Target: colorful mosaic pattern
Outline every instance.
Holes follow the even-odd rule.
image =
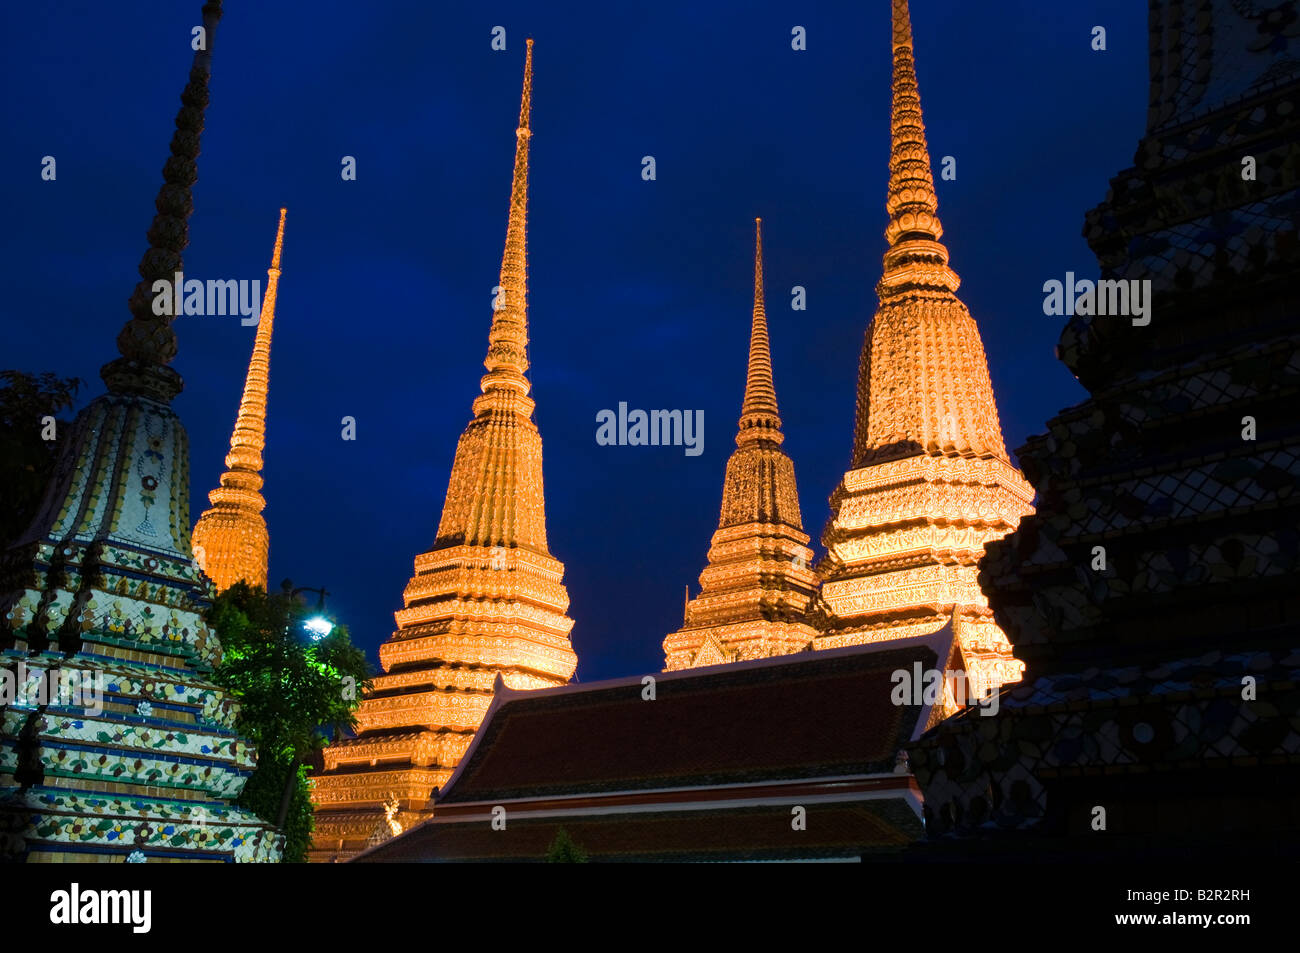
[[[76,859],[278,861],[284,839],[269,825],[232,805],[256,763],[253,749],[232,731],[237,705],[205,676],[222,660],[219,639],[202,621],[210,588],[192,558],[189,530],[188,438],[169,402],[181,388],[180,376],[167,366],[177,350],[169,316],[154,315],[150,303],[152,280],[180,270],[205,107],[212,41],[221,12],[220,3],[210,0],[203,9],[209,45],[197,53],[180,111],[139,284],[130,302],[132,316],[117,340],[122,356],[100,370],[109,390],[80,412],[66,437],[40,512],[19,543],[0,558],[0,676],[15,689],[14,701],[0,709],[0,859],[17,860],[73,854]],[[50,686],[49,672],[58,673],[77,689],[66,694]]]

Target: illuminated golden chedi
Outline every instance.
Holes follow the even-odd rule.
[[[894,0],[892,144],[883,276],[876,289],[881,304],[867,333],[861,358],[852,467],[831,496],[831,518],[822,539],[828,553],[820,565],[825,632],[817,641],[818,649],[899,638],[938,630],[952,617],[965,669],[974,677],[1016,681],[1022,670],[976,583],[984,543],[1007,535],[1032,508],[1033,490],[1010,461],[1004,444],[981,338],[973,318],[955,293],[960,280],[948,266],[922,119],[907,1]]]
[[[383,670],[357,711],[358,737],[331,745],[324,753],[325,769],[312,786],[316,813],[313,859],[345,858],[363,847],[392,792],[401,810],[387,819],[407,829],[424,817],[432,789],[447,781],[486,712],[498,674],[511,689],[566,685],[576,668],[562,563],[550,555],[546,536],[540,435],[534,422],[527,368],[526,206],[532,74],[532,40],[528,41],[507,234],[480,395],[473,401],[473,417],[458,443],[434,548],[415,558],[415,573],[404,591],[404,608],[396,613],[397,631],[379,650]]]
[[[708,554],[708,564],[700,576],[701,594],[688,602],[682,628],[664,639],[665,669],[670,670],[785,654],[810,647],[816,633],[804,616],[816,592],[817,578],[810,565],[809,536],[803,532],[793,462],[780,448],[784,439],[773,379],[764,295],[761,220],[756,220],[754,298],[746,386],[735,449],[727,464],[719,523]]]
[[[261,492],[269,377],[270,353],[286,214],[282,207],[252,354],[236,421],[219,486],[208,493],[211,507],[200,516],[191,535],[196,561],[220,592],[241,580],[266,589],[268,576],[269,534],[262,512],[266,504]]]

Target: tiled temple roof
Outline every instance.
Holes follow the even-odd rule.
[[[865,851],[898,848],[921,836],[913,780],[897,763],[898,752],[930,723],[931,705],[893,705],[894,671],[942,667],[951,654],[951,627],[924,637],[580,685],[531,692],[501,688],[457,771],[435,798],[433,819],[361,855],[364,860],[543,859],[561,826],[593,859],[756,859],[764,857],[850,857]],[[803,805],[812,817],[805,831],[790,823],[792,805]],[[492,828],[492,809],[500,801],[509,817],[505,831]],[[654,698],[647,700],[649,676],[654,679]]]

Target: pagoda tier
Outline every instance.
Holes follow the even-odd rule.
[[[220,477],[220,485],[208,493],[212,507],[201,515],[192,532],[195,560],[221,592],[240,580],[267,589],[269,537],[262,511],[267,503],[261,494],[263,457],[269,380],[270,350],[278,286],[286,211],[282,207],[252,355],[226,463],[227,471]]]
[[[540,436],[534,422],[527,371],[526,204],[532,74],[532,40],[528,41],[507,235],[480,396],[473,403],[473,416],[457,446],[442,517],[432,551],[417,556],[392,638],[379,649],[384,674],[374,679],[357,712],[357,737],[339,741],[324,751],[324,770],[313,783],[316,823],[311,860],[346,860],[377,837],[391,836],[389,819],[406,828],[427,817],[433,790],[449,778],[489,707],[498,673],[510,688],[527,689],[566,685],[576,669],[562,564],[547,550]]]
[[[210,71],[211,49],[222,6],[213,0],[202,7],[208,49],[198,51],[185,89],[138,285],[128,304],[133,315],[117,339],[121,357],[100,370],[109,392],[91,401],[60,441],[60,456],[39,514],[0,568],[0,675],[16,680],[17,700],[0,707],[0,857],[6,860],[87,862],[278,861],[284,839],[268,824],[233,805],[255,765],[254,749],[233,730],[238,706],[207,677],[221,658],[221,645],[202,620],[209,588],[193,561],[189,533],[189,464],[186,432],[169,404],[182,387],[181,377],[167,366],[177,351],[171,316],[152,313],[152,283],[182,269]]]
[[[701,593],[686,604],[683,628],[664,639],[665,671],[785,654],[808,649],[817,633],[804,616],[816,592],[817,578],[810,564],[813,555],[802,527],[793,462],[780,448],[784,439],[774,386],[764,297],[761,220],[756,220],[755,285],[747,379],[735,449],[727,464],[719,523],[700,579]]]
[[[860,367],[853,465],[831,497],[831,518],[822,538],[827,552],[818,569],[822,577],[818,649],[908,637],[938,630],[952,618],[967,676],[987,683],[1016,681],[1022,671],[978,586],[977,567],[987,542],[1001,538],[1032,510],[1033,490],[1010,461],[1004,445],[982,342],[974,319],[955,293],[959,285],[943,244],[914,64],[910,18],[906,0],[894,0],[892,143],[884,271],[876,290],[881,304],[865,337]]]

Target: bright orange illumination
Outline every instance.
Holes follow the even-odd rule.
[[[820,566],[826,630],[815,643],[818,649],[900,638],[936,631],[952,618],[965,669],[975,678],[1018,681],[1022,670],[976,582],[985,543],[1010,533],[1032,509],[1033,489],[1008,460],[981,339],[973,317],[955,294],[959,281],[943,244],[913,58],[912,35],[907,0],[894,0],[892,142],[884,271],[876,290],[881,303],[867,334],[861,359],[853,466],[831,497],[832,517],[822,539],[828,553]]]
[[[265,589],[268,583],[269,532],[262,512],[266,504],[261,492],[269,377],[270,352],[286,212],[282,207],[253,351],[224,472],[219,486],[208,493],[212,506],[199,517],[191,536],[196,561],[220,592],[242,579]]]
[[[541,439],[532,417],[534,405],[528,391],[525,231],[532,72],[532,40],[528,41],[507,235],[480,396],[473,403],[473,417],[458,442],[442,516],[433,549],[415,558],[415,571],[404,593],[404,608],[396,613],[397,631],[379,650],[383,670],[357,712],[359,737],[332,745],[324,751],[325,770],[313,783],[316,823],[312,860],[345,859],[364,847],[379,824],[399,831],[426,817],[433,787],[446,783],[486,712],[498,673],[511,688],[547,688],[568,683],[576,667],[562,563],[549,554],[545,526]]]
[[[761,220],[756,220],[755,285],[747,381],[735,449],[727,465],[719,525],[708,554],[709,563],[700,576],[701,593],[686,605],[683,627],[664,640],[666,671],[785,654],[809,648],[816,633],[804,616],[817,588],[817,577],[810,564],[812,554],[802,528],[793,462],[779,447],[784,439],[774,386],[764,297]]]

